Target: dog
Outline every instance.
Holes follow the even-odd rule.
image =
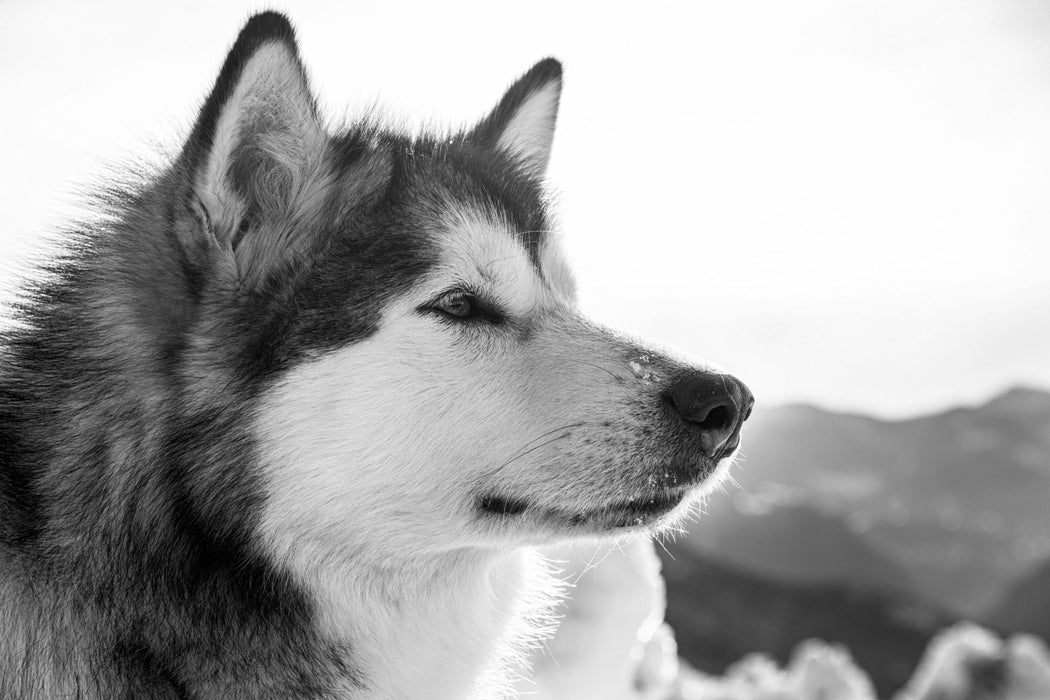
[[[543,632],[555,590],[535,547],[579,539],[645,537],[676,522],[729,469],[754,398],[740,380],[618,335],[580,316],[543,187],[562,82],[560,63],[542,59],[509,88],[492,112],[468,130],[408,136],[368,118],[330,134],[317,110],[290,22],[270,11],[252,17],[239,34],[181,150],[168,167],[100,197],[108,216],[78,232],[14,303],[21,322],[5,335],[0,386],[0,698],[497,698],[529,641]]]

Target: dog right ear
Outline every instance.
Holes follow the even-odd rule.
[[[287,243],[293,235],[297,201],[305,193],[312,178],[319,172],[325,146],[325,133],[299,57],[293,28],[286,17],[270,11],[253,16],[241,31],[224,64],[182,154],[188,166],[192,204],[209,241],[194,241],[194,247],[217,247],[234,265],[241,280],[259,272],[266,256]]]
[[[494,110],[479,123],[470,134],[471,138],[486,147],[498,150],[511,157],[527,172],[535,177],[542,179],[549,161],[562,85],[562,68],[560,63],[551,57],[537,63],[509,88]]]

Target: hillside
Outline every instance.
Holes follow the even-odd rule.
[[[1003,596],[1002,600],[988,617],[991,624],[1001,629],[1013,632],[1026,632],[1036,634],[1050,641],[1050,561],[1047,561],[1023,578]]]
[[[773,498],[737,493],[730,499],[712,499],[707,516],[693,526],[694,534],[683,538],[678,546],[746,571],[775,578],[789,583],[850,585],[891,593],[911,592],[916,588],[908,572],[877,550],[851,529],[845,518],[820,512],[800,504],[776,503]]]
[[[785,664],[798,643],[810,638],[845,644],[858,665],[869,673],[880,697],[888,697],[910,678],[930,638],[950,619],[928,605],[844,587],[785,584],[719,564],[688,552],[662,556],[668,593],[667,620],[675,630],[681,656],[704,673],[723,674],[728,666],[751,652],[766,652]]]
[[[745,458],[733,474],[743,489],[732,497],[712,496],[708,513],[672,549],[701,553],[786,583],[865,585],[880,592],[909,588],[915,597],[937,601],[960,616],[984,619],[1017,580],[1050,555],[1050,393],[1018,387],[984,404],[904,421],[887,421],[796,405],[756,412],[745,430],[743,450]]]

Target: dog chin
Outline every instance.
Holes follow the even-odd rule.
[[[567,519],[568,526],[594,532],[607,532],[620,530],[645,529],[656,529],[689,496],[691,489],[682,488],[612,503],[598,508],[574,514]],[[561,523],[566,522],[566,514],[555,510],[550,520]]]
[[[493,496],[482,499],[479,509],[488,517],[510,521],[519,520],[522,525],[534,527],[542,530],[560,532],[567,535],[612,534],[622,531],[649,529],[657,529],[674,519],[667,517],[695,492],[695,488],[681,487],[659,491],[607,503],[591,508],[573,509]]]
[[[704,470],[702,478],[687,484],[677,483],[650,487],[635,495],[589,507],[551,505],[525,499],[492,494],[478,500],[478,510],[483,518],[512,524],[516,521],[522,526],[571,536],[576,535],[627,534],[632,531],[656,532],[674,524],[688,509],[687,503],[719,487],[727,478],[736,454],[736,450],[731,454],[722,458],[709,469]]]

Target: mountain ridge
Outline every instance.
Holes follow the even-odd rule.
[[[794,401],[768,406],[759,406],[760,410],[767,412],[785,410],[806,410],[846,417],[862,419],[885,424],[900,424],[958,412],[972,412],[1003,404],[1013,404],[1023,401],[1033,400],[1043,408],[1050,411],[1050,387],[1040,387],[1029,384],[1018,383],[996,392],[984,400],[976,403],[966,403],[950,404],[942,408],[922,411],[900,417],[890,417],[874,415],[859,409],[847,408],[837,408],[812,401]]]
[[[887,591],[886,581],[902,570],[914,596],[937,602],[960,616],[984,621],[1011,587],[1050,554],[1050,391],[1020,384],[998,393],[978,406],[964,406],[903,420],[889,421],[853,413],[840,413],[804,403],[756,411],[745,429],[742,450],[745,458],[733,473],[742,491],[725,499],[717,495],[708,499],[707,512],[676,545],[784,582],[841,583]],[[887,576],[871,573],[884,558]]]

